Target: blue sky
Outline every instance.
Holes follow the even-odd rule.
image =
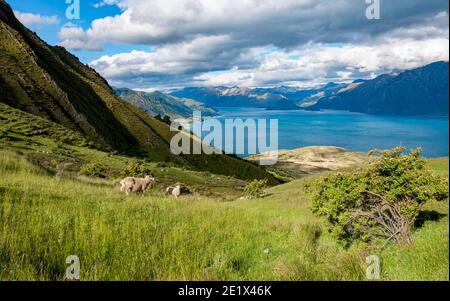
[[[372,0],[373,4],[379,3],[380,20],[367,18],[368,5],[365,0],[246,0],[81,0],[80,20],[68,20],[66,16],[67,0],[7,0],[20,20],[50,44],[63,46],[97,70],[113,85],[143,90],[166,89],[188,86],[244,86],[248,87],[284,85],[299,86],[316,86],[332,82],[346,82],[361,78],[370,78],[386,72],[415,68],[439,60],[448,60],[449,28],[448,0],[406,0],[400,1]]]
[[[38,14],[42,16],[57,16],[59,20],[57,24],[44,25],[36,24],[27,25],[29,28],[37,32],[38,35],[48,43],[52,45],[58,45],[61,41],[58,37],[58,33],[63,25],[69,22],[76,24],[86,30],[90,27],[92,21],[105,17],[117,15],[121,13],[121,9],[113,5],[107,5],[96,9],[93,5],[101,1],[91,0],[80,0],[80,20],[70,20],[66,18],[66,10],[70,4],[66,4],[65,0],[7,0],[15,12]],[[83,63],[88,63],[104,55],[112,55],[117,53],[126,52],[134,50],[148,50],[151,48],[147,45],[130,45],[110,43],[106,43],[101,51],[87,51],[70,49]]]

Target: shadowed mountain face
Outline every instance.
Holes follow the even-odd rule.
[[[190,168],[209,171],[214,173],[230,175],[245,179],[268,178],[271,183],[277,183],[275,179],[263,169],[248,162],[224,155],[192,155],[174,156],[170,151],[170,142],[175,133],[167,125],[150,116],[142,110],[118,97],[106,81],[95,70],[83,64],[74,56],[61,47],[53,47],[47,44],[17,20],[11,8],[4,0],[0,0],[0,102],[29,113],[42,117],[78,132],[110,149],[118,150],[131,155],[142,155],[153,161],[170,161]]]
[[[95,71],[80,63],[77,59],[62,48],[49,46],[21,24],[15,17],[11,9],[4,1],[0,1],[0,101],[22,110],[44,117],[61,124],[69,128],[78,130],[96,140],[121,148],[138,143],[138,139],[120,122],[111,109],[118,109],[122,104],[115,99],[108,85]]]
[[[412,70],[405,71],[397,75],[389,74],[380,76],[372,80],[361,83],[357,86],[342,90],[337,94],[319,99],[317,103],[307,109],[315,110],[326,109],[345,110],[370,114],[395,115],[437,115],[448,116],[449,108],[449,104],[448,100],[449,96],[448,88],[449,84],[449,66],[448,62],[436,62],[423,67]]]

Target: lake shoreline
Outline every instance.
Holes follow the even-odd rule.
[[[407,149],[424,148],[423,156],[427,158],[434,158],[449,157],[448,139],[449,127],[448,117],[384,116],[333,110],[315,111],[298,110],[292,111],[271,111],[255,108],[244,108],[222,107],[217,109],[219,114],[224,117],[216,118],[222,122],[227,118],[254,119],[277,119],[279,123],[279,149],[294,150],[302,147],[331,145],[348,149],[354,152],[368,152],[374,149],[391,149],[398,146],[403,146]],[[249,154],[240,154],[239,157],[245,158]]]

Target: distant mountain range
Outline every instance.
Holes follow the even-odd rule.
[[[215,109],[195,100],[184,98],[180,98],[157,91],[153,92],[146,92],[136,91],[126,88],[113,88],[116,94],[125,100],[140,108],[151,115],[154,116],[160,115],[161,117],[168,116],[173,120],[180,118],[187,118],[193,116],[193,111],[200,111],[203,116],[216,116],[217,112]]]
[[[216,108],[221,107],[249,107],[262,108],[270,110],[298,110],[299,108],[295,103],[282,94],[278,93],[273,93],[270,90],[235,87],[188,87],[183,89],[171,92],[170,94],[177,97],[184,98],[194,99],[202,102],[209,106]]]
[[[398,74],[388,74],[382,75],[372,80],[356,83],[331,95],[318,99],[316,103],[311,105],[306,109],[315,110],[329,109],[338,110],[344,110],[371,114],[394,115],[444,115],[448,116],[449,108],[449,66],[448,62],[437,62],[412,70],[405,71]]]
[[[194,99],[214,108],[223,107],[248,107],[263,108],[269,110],[296,110],[300,109],[313,110],[331,109],[365,113],[370,114],[399,115],[448,115],[448,99],[449,95],[448,62],[437,62],[412,70],[404,71],[400,73],[385,74],[371,80],[358,79],[350,83],[329,83],[321,87],[306,89],[295,87],[282,86],[269,88],[215,87],[189,87],[171,92],[171,96]]]
[[[296,87],[289,87],[283,86],[272,88],[257,88],[254,90],[260,91],[264,91],[269,92],[274,94],[278,94],[282,95],[298,106],[302,108],[310,106],[316,103],[321,98],[334,95],[338,93],[342,90],[348,89],[348,88],[361,83],[365,80],[358,80],[354,82],[349,84],[345,83],[337,83],[331,82],[325,85],[314,88],[305,89]]]
[[[325,85],[314,88],[305,89],[305,88],[285,86],[273,87],[244,88],[240,87],[188,87],[168,93],[173,96],[192,98],[203,102],[212,107],[218,108],[221,107],[250,107],[261,108],[269,110],[298,110],[313,105],[321,98],[334,95],[341,91],[365,81],[363,80],[358,80],[351,84],[343,83],[335,83],[331,82]]]

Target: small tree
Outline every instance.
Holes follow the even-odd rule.
[[[261,197],[263,194],[263,190],[267,187],[267,183],[268,183],[267,179],[262,179],[264,180],[254,180],[247,184],[244,189],[244,193],[248,196],[254,198]]]
[[[122,173],[123,176],[144,177],[147,175],[151,175],[152,173],[149,167],[143,161],[139,160],[135,160],[128,164],[124,171]]]
[[[393,239],[399,243],[411,244],[411,230],[418,215],[421,205],[432,200],[440,201],[448,198],[448,188],[444,181],[426,169],[426,161],[420,157],[421,150],[417,149],[407,155],[403,154],[405,148],[397,148],[389,151],[371,151],[370,156],[379,156],[365,168],[361,170],[349,173],[341,173],[327,177],[320,183],[318,192],[313,199],[313,210],[316,214],[327,217],[330,226],[330,230],[340,238],[349,241],[356,239],[368,241],[378,237],[383,237],[389,240]]]
[[[171,119],[170,116],[166,115],[163,117],[163,122],[169,125],[171,125],[172,121],[171,123]]]
[[[159,114],[155,116],[155,120],[156,119],[160,121],[163,121],[162,116]]]
[[[105,178],[106,176],[106,168],[102,165],[99,163],[95,162],[91,162],[82,166],[78,174],[81,175],[93,177]]]

